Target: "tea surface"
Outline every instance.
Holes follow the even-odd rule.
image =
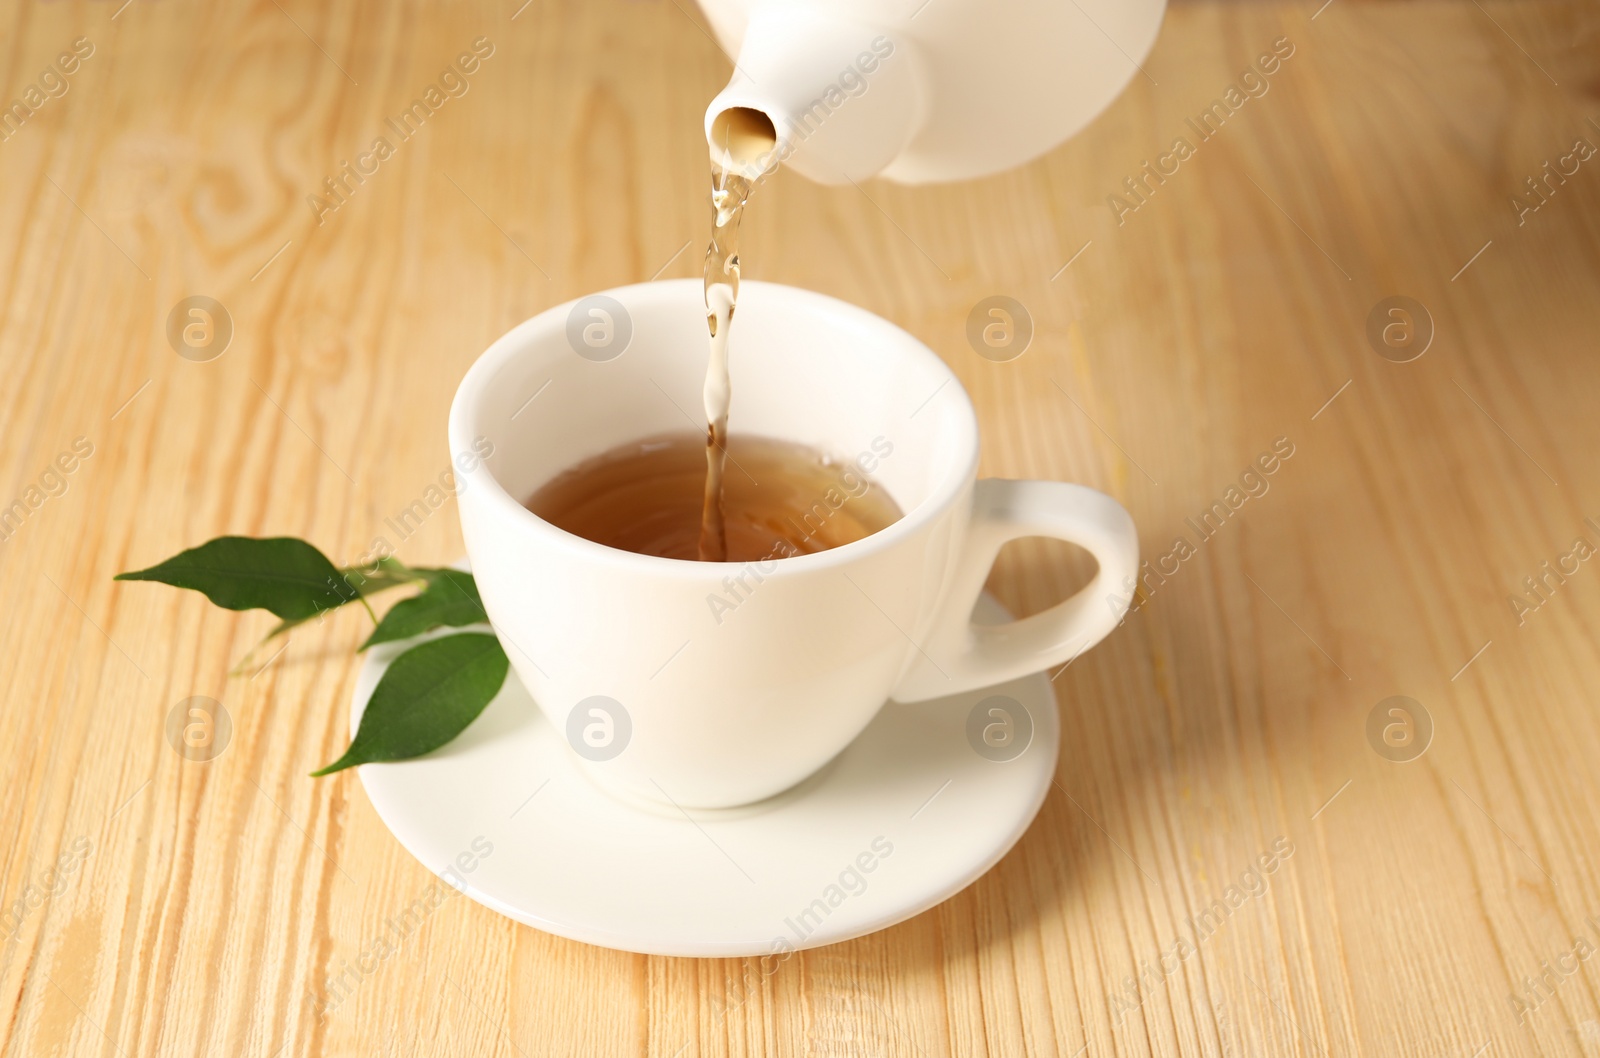
[[[891,497],[856,466],[801,445],[763,437],[739,435],[727,439],[727,469],[720,489],[727,562],[760,561],[822,551],[864,538],[896,522],[902,513]],[[621,446],[576,465],[545,484],[525,502],[529,510],[560,528],[603,545],[643,554],[687,560],[699,559],[706,475],[706,445],[703,437],[688,432],[653,437]]]

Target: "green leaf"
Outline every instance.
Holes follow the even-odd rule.
[[[219,537],[148,569],[118,574],[116,580],[159,582],[204,593],[216,605],[233,610],[266,609],[285,622],[297,623],[359,598],[360,594],[322,552],[303,540],[289,537],[263,538]]]
[[[447,572],[431,568],[410,568],[390,557],[384,557],[371,567],[363,566],[343,567],[339,571],[344,580],[358,592],[362,600],[391,588],[431,580],[438,572]],[[256,652],[277,637],[309,621],[310,617],[281,620],[265,635],[230,672],[230,675],[242,675]]]
[[[384,673],[367,704],[354,738],[343,757],[311,774],[318,777],[365,763],[409,759],[429,752],[453,740],[475,720],[503,686],[510,662],[494,635],[483,633],[458,633],[430,640],[401,653]]]
[[[390,609],[360,650],[382,643],[409,638],[440,627],[457,627],[486,622],[487,618],[472,574],[453,570],[428,570],[426,588],[416,596],[403,600]]]
[[[429,568],[411,569],[392,557],[383,557],[371,566],[356,566],[341,568],[340,573],[349,584],[364,597],[395,587],[415,583],[429,578],[437,571]]]

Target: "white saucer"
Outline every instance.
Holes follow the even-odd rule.
[[[423,759],[361,766],[360,777],[375,810],[409,852],[473,899],[524,924],[587,943],[639,953],[705,957],[757,956],[830,944],[888,927],[940,903],[988,871],[1021,836],[1045,800],[1058,756],[1059,723],[1050,681],[1041,673],[974,693],[910,705],[890,702],[858,738],[818,775],[769,801],[741,809],[681,812],[628,806],[599,791],[579,770],[561,733],[548,723],[512,670],[500,694],[457,740]],[[409,642],[373,648],[360,674],[352,703],[351,731],[385,667]],[[986,623],[1009,619],[1001,606],[985,595],[975,616]],[[1015,734],[1033,728],[1018,756],[1019,737],[1005,745],[1007,710]]]

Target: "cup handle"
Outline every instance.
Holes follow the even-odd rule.
[[[976,482],[972,517],[963,554],[958,557],[950,589],[914,663],[890,697],[901,702],[922,701],[989,686],[1064,663],[1100,641],[1119,624],[1128,605],[1122,586],[1137,576],[1138,542],[1133,519],[1118,502],[1103,493],[1079,485],[1048,481],[985,479]],[[1001,546],[1011,540],[1031,536],[1053,537],[1088,549],[1100,566],[1090,583],[1069,598],[1040,613],[996,626],[972,624],[970,615]]]

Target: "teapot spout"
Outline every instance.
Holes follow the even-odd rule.
[[[729,85],[710,102],[704,124],[712,162],[754,179],[782,164],[821,184],[841,184],[874,176],[890,164],[919,130],[923,112],[923,94],[913,45],[883,30],[803,8],[763,4],[752,13]]]

